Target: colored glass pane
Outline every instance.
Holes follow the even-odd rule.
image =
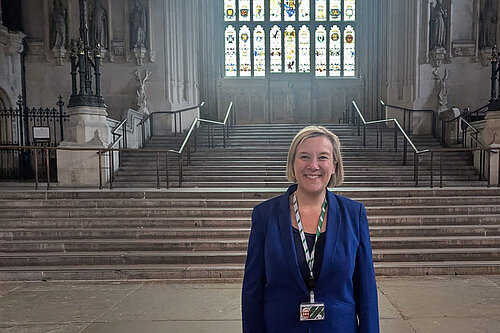
[[[327,70],[327,63],[326,65],[327,60],[326,51],[327,51],[326,44],[326,36],[327,38],[326,29],[321,25],[316,28],[315,37],[315,60],[316,64],[315,69],[315,76],[326,76]]]
[[[254,61],[253,72],[254,76],[265,76],[265,32],[262,26],[258,25],[254,30],[254,40],[253,44],[254,50]]]
[[[253,0],[253,20],[256,21],[264,21],[265,17],[265,7],[264,0]]]
[[[309,26],[303,25],[299,30],[299,38],[298,36],[299,44],[299,73],[310,73],[310,35]]]
[[[344,0],[344,20],[347,21],[354,21],[355,19],[356,0]]]
[[[242,21],[250,21],[250,0],[239,0],[239,9],[238,7],[239,13],[239,20]]]
[[[326,21],[327,17],[327,4],[326,0],[315,0],[315,19],[318,21]]]
[[[296,33],[294,28],[290,25],[286,27],[284,34],[285,62],[285,72],[287,73],[296,72]]]
[[[225,30],[225,70],[226,76],[237,76],[237,67],[236,44],[236,31],[233,26],[228,26]]]
[[[344,30],[344,76],[355,76],[355,55],[356,57],[355,48],[355,32],[354,28],[349,24]]]
[[[239,35],[239,76],[251,76],[251,64],[250,29],[245,25],[240,28]]]
[[[332,21],[340,21],[341,19],[341,0],[330,0],[330,11],[329,9],[330,19]]]
[[[310,0],[300,0],[299,3],[298,9],[299,21],[309,21],[310,19]]]
[[[295,21],[296,17],[296,8],[297,10],[296,2],[299,0],[284,0],[283,10],[284,20],[287,21]]]
[[[236,11],[235,0],[225,0],[224,3],[224,17],[225,21],[235,21],[236,19]]]
[[[330,72],[330,76],[340,76],[341,74],[341,32],[339,27],[336,25],[330,29],[330,40],[329,42],[330,48],[329,52],[330,56],[329,60]]]
[[[270,20],[273,21],[281,21],[281,5],[282,1],[280,0],[270,0]]]
[[[282,59],[281,55],[282,51],[281,44],[281,32],[280,28],[276,24],[271,28],[270,37],[270,73],[282,73]]]

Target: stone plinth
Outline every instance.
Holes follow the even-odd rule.
[[[490,181],[490,185],[494,186],[498,185],[500,180],[499,177],[500,159],[499,155],[500,145],[500,111],[488,111],[485,118],[486,124],[482,134],[483,141],[488,148],[492,149],[492,153],[490,155],[489,165],[490,169],[489,177]]]
[[[65,140],[61,142],[59,147],[80,149],[78,148],[92,149],[90,150],[59,150],[57,155],[58,181],[60,186],[88,186],[97,187],[99,184],[99,163],[98,150],[107,148],[109,141],[109,129],[106,123],[106,117],[107,113],[105,108],[77,106],[76,107],[67,108],[70,116],[69,121],[65,128]],[[107,181],[105,163],[107,159],[102,158],[102,180],[104,184]]]

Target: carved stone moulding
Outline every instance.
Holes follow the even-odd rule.
[[[44,54],[44,43],[43,39],[27,39],[27,47],[29,55],[36,56],[43,56]]]
[[[431,59],[435,66],[435,67],[439,67],[442,65],[446,58],[446,56],[447,50],[442,47],[435,47],[435,48],[431,50],[430,55],[431,53]]]
[[[64,48],[53,48],[52,51],[55,59],[58,66],[62,66],[63,64],[64,59],[67,52],[68,51]]]
[[[475,44],[473,40],[469,41],[463,41],[457,40],[452,42],[452,48],[453,56],[456,57],[474,57],[475,55]]]
[[[487,67],[491,65],[492,55],[492,49],[481,49],[479,52],[479,61],[482,66]]]

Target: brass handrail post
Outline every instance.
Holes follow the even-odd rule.
[[[103,185],[102,187],[102,151],[100,150],[98,150],[98,158],[99,170],[98,168],[99,176],[99,189],[102,189]]]
[[[419,160],[418,153],[416,152],[414,152],[414,178],[416,188],[418,185],[418,178],[419,178],[418,174]]]
[[[166,155],[166,188],[169,189],[169,175],[168,168],[169,170],[168,163],[169,165],[168,161],[169,163],[168,156],[168,150],[165,155]]]
[[[49,152],[48,147],[45,147],[46,162],[47,178],[47,190],[51,189],[50,188],[50,165]]]
[[[38,172],[38,163],[37,150],[35,147],[34,152],[34,156],[35,162],[34,160],[35,166],[35,190],[38,190],[39,185]]]
[[[157,189],[160,189],[160,183],[159,166],[160,166],[159,159],[159,152],[156,152],[156,167]]]
[[[444,187],[443,186],[443,151],[441,151],[440,154],[440,188]]]
[[[434,152],[432,151],[429,153],[431,154],[430,169],[430,187],[433,188],[433,160]]]

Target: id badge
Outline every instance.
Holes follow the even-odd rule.
[[[325,306],[323,302],[317,302],[313,303],[305,302],[300,304],[300,321],[313,321],[324,320],[325,318]]]

